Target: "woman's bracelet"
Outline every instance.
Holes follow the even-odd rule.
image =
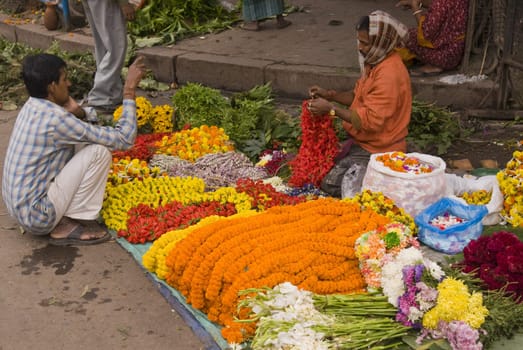
[[[419,9],[415,11],[413,13],[414,17],[415,16],[423,12],[423,9]]]

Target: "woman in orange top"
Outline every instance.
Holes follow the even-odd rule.
[[[339,167],[346,167],[351,183],[351,190],[343,196],[352,196],[361,191],[361,186],[371,154],[393,151],[406,152],[406,140],[412,105],[412,94],[409,74],[401,58],[395,49],[402,44],[407,31],[405,26],[387,13],[380,11],[374,11],[368,16],[362,17],[357,26],[358,47],[362,74],[353,91],[340,92],[333,90],[327,90],[317,86],[310,87],[309,92],[311,98],[309,108],[313,115],[324,115],[328,113],[341,119],[352,143],[349,154],[337,164],[325,178],[321,188],[334,196],[341,196],[341,183]],[[351,107],[340,107],[339,104]]]

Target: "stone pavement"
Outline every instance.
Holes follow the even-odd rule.
[[[215,34],[181,40],[173,46],[145,48],[140,52],[147,57],[147,63],[159,81],[182,84],[189,82],[196,82],[215,88],[232,91],[246,90],[270,81],[274,91],[279,96],[295,98],[307,98],[307,87],[315,84],[334,89],[351,89],[359,75],[359,65],[357,56],[355,26],[358,19],[376,9],[384,10],[395,16],[408,26],[415,26],[415,21],[410,12],[395,7],[396,0],[288,0],[288,4],[296,6],[299,10],[289,14],[287,18],[292,21],[292,25],[281,30],[276,29],[274,20],[263,22],[263,30],[256,32],[245,31],[237,27]],[[493,106],[493,82],[488,80],[457,85],[451,85],[439,82],[439,77],[412,79],[413,92],[418,99],[457,109],[476,108],[485,100],[485,107]],[[11,25],[4,23],[0,14],[0,35],[12,41],[21,42],[33,47],[45,49],[56,39],[65,51],[93,51],[92,39],[88,30],[82,29],[67,33],[60,31],[48,31],[40,24]]]

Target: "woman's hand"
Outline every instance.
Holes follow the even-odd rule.
[[[332,103],[331,103],[325,99],[320,97],[310,99],[307,106],[310,112],[313,116],[321,116],[329,113],[329,112],[333,107]]]
[[[314,99],[319,97],[322,98],[327,98],[328,91],[325,89],[315,85],[309,88],[309,95],[311,99]]]

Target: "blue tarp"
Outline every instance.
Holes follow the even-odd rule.
[[[139,244],[132,244],[122,238],[116,238],[115,232],[111,232],[116,241],[127,251],[128,251],[142,268],[146,271],[147,275],[158,287],[161,293],[166,299],[172,308],[176,310],[187,324],[199,338],[205,346],[205,349],[212,350],[226,349],[229,347],[227,342],[221,335],[221,328],[213,322],[209,321],[206,315],[200,311],[187,304],[184,296],[155,275],[146,270],[142,263],[142,257],[148,250],[153,243]]]

